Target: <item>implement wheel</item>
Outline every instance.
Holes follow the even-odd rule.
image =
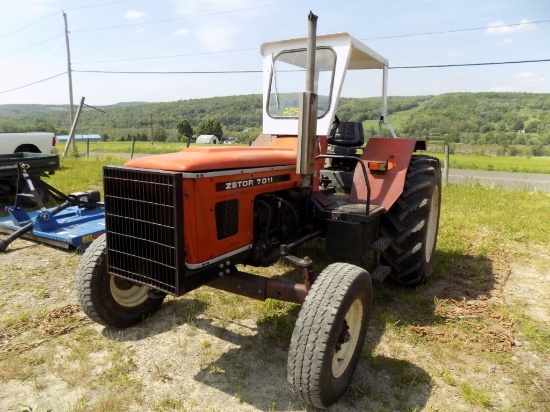
[[[152,299],[147,294],[149,287],[130,282],[107,273],[106,250],[106,236],[102,235],[87,248],[78,266],[76,276],[76,283],[77,299],[81,308],[88,317],[98,323],[119,328],[129,327],[140,322],[158,310],[163,301],[163,297]]]
[[[435,250],[439,223],[441,195],[441,172],[439,160],[433,157],[424,155],[414,155],[411,160],[407,172],[404,191],[388,212],[381,220],[380,232],[381,236],[395,239],[382,256],[382,261],[392,267],[391,277],[403,285],[410,286],[419,284],[427,280],[432,274]]]
[[[372,306],[372,288],[370,276],[366,270],[350,264],[336,263],[327,267],[317,278],[306,298],[298,317],[291,340],[287,368],[287,379],[291,387],[301,400],[319,408],[327,408],[343,395],[352,379],[364,344]]]

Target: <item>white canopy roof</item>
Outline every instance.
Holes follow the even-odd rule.
[[[330,108],[326,114],[318,120],[317,130],[318,134],[328,133],[340,95],[346,70],[383,69],[383,88],[382,92],[383,104],[382,115],[385,117],[387,73],[389,65],[388,60],[346,32],[340,33],[321,35],[316,36],[316,47],[328,47],[333,49],[337,56]],[[264,101],[263,134],[296,134],[298,127],[298,119],[286,119],[270,117],[266,109],[274,56],[278,56],[280,52],[307,48],[307,37],[262,43],[260,50],[264,61],[263,65]],[[306,68],[305,56],[299,61],[293,56],[292,64],[298,67]]]

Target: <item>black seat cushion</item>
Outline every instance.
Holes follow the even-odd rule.
[[[328,143],[331,145],[343,146],[352,147],[352,146],[357,147],[362,146],[364,142],[363,126],[361,122],[339,122],[338,127],[331,134],[328,139]]]
[[[356,154],[356,150],[357,150],[356,146],[344,146],[328,145],[327,152],[327,154],[343,156],[353,156]]]

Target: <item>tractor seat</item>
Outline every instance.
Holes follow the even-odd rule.
[[[339,122],[338,126],[331,133],[327,141],[328,143],[327,154],[352,156],[356,154],[356,150],[364,144],[364,139],[363,126],[361,122]]]

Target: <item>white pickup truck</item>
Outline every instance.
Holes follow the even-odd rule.
[[[0,154],[6,154],[26,152],[37,153],[54,154],[58,153],[56,146],[57,140],[55,134],[51,132],[29,132],[25,133],[0,133]]]

